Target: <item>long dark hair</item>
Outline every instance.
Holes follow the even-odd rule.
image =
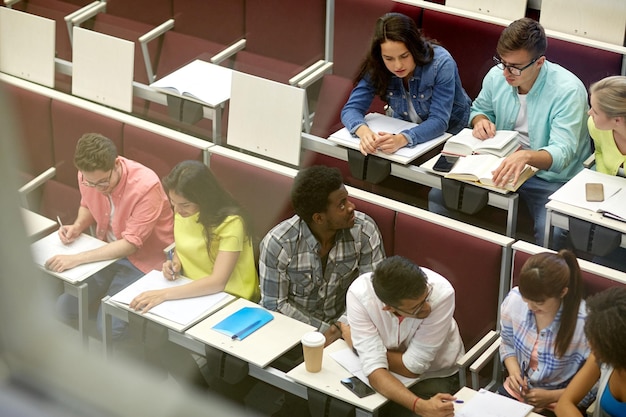
[[[246,237],[251,237],[246,214],[239,204],[219,183],[208,167],[200,161],[188,160],[178,163],[167,176],[163,178],[162,183],[166,192],[172,191],[189,201],[199,206],[199,215],[198,222],[203,225],[207,249],[210,257],[210,247],[214,228],[218,226],[230,215],[237,215],[243,219]]]
[[[576,327],[578,312],[583,292],[581,271],[575,255],[570,250],[562,250],[558,253],[552,253],[546,252],[537,254],[530,257],[521,269],[519,280],[519,289],[522,296],[528,300],[540,302],[548,298],[560,298],[564,289],[568,288],[566,295],[562,299],[563,306],[560,324],[555,342],[555,355],[560,358],[565,354],[571,342]]]
[[[423,66],[431,62],[434,56],[433,45],[434,41],[425,38],[413,19],[401,13],[387,13],[377,20],[374,33],[368,54],[361,66],[361,70],[354,83],[368,75],[377,95],[386,102],[386,96],[387,88],[391,79],[390,74],[383,61],[381,54],[381,44],[387,41],[395,41],[404,43],[411,54],[417,66]]]

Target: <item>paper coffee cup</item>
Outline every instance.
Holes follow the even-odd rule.
[[[322,362],[324,345],[326,340],[324,335],[319,332],[309,332],[304,335],[301,341],[303,348],[303,352],[305,367],[308,372],[319,372],[322,366]]]

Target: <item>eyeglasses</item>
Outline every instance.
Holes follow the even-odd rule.
[[[413,317],[418,315],[425,305],[430,299],[430,297],[433,291],[433,289],[432,285],[428,285],[428,290],[427,294],[425,298],[413,311],[414,312],[408,312],[401,309],[397,307],[391,307],[395,310],[401,313],[405,316],[411,316]]]
[[[106,180],[102,180],[95,183],[85,180],[82,171],[81,172],[81,184],[85,186],[95,188],[101,189],[105,189],[110,186],[110,182],[114,168],[113,167],[110,172],[107,179]]]
[[[508,69],[511,74],[515,76],[520,76],[524,70],[528,68],[538,60],[541,56],[534,59],[528,64],[520,68],[511,65],[505,64],[499,57],[495,56],[492,59],[498,68],[502,70]]]

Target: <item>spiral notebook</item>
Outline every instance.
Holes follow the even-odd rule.
[[[242,340],[275,318],[270,312],[262,308],[252,307],[244,307],[213,326],[213,329],[230,337],[234,340]]]

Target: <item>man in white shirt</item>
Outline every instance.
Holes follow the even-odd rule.
[[[353,282],[348,291],[346,301],[349,326],[342,325],[342,334],[347,343],[352,346],[360,357],[363,370],[373,388],[405,409],[394,410],[393,415],[407,410],[424,417],[454,416],[452,392],[458,390],[458,368],[455,362],[465,353],[457,324],[453,317],[455,306],[455,291],[445,278],[433,271],[418,266],[403,257],[393,256],[381,262],[372,273],[363,274]],[[409,390],[390,371],[411,378],[423,378]]]

